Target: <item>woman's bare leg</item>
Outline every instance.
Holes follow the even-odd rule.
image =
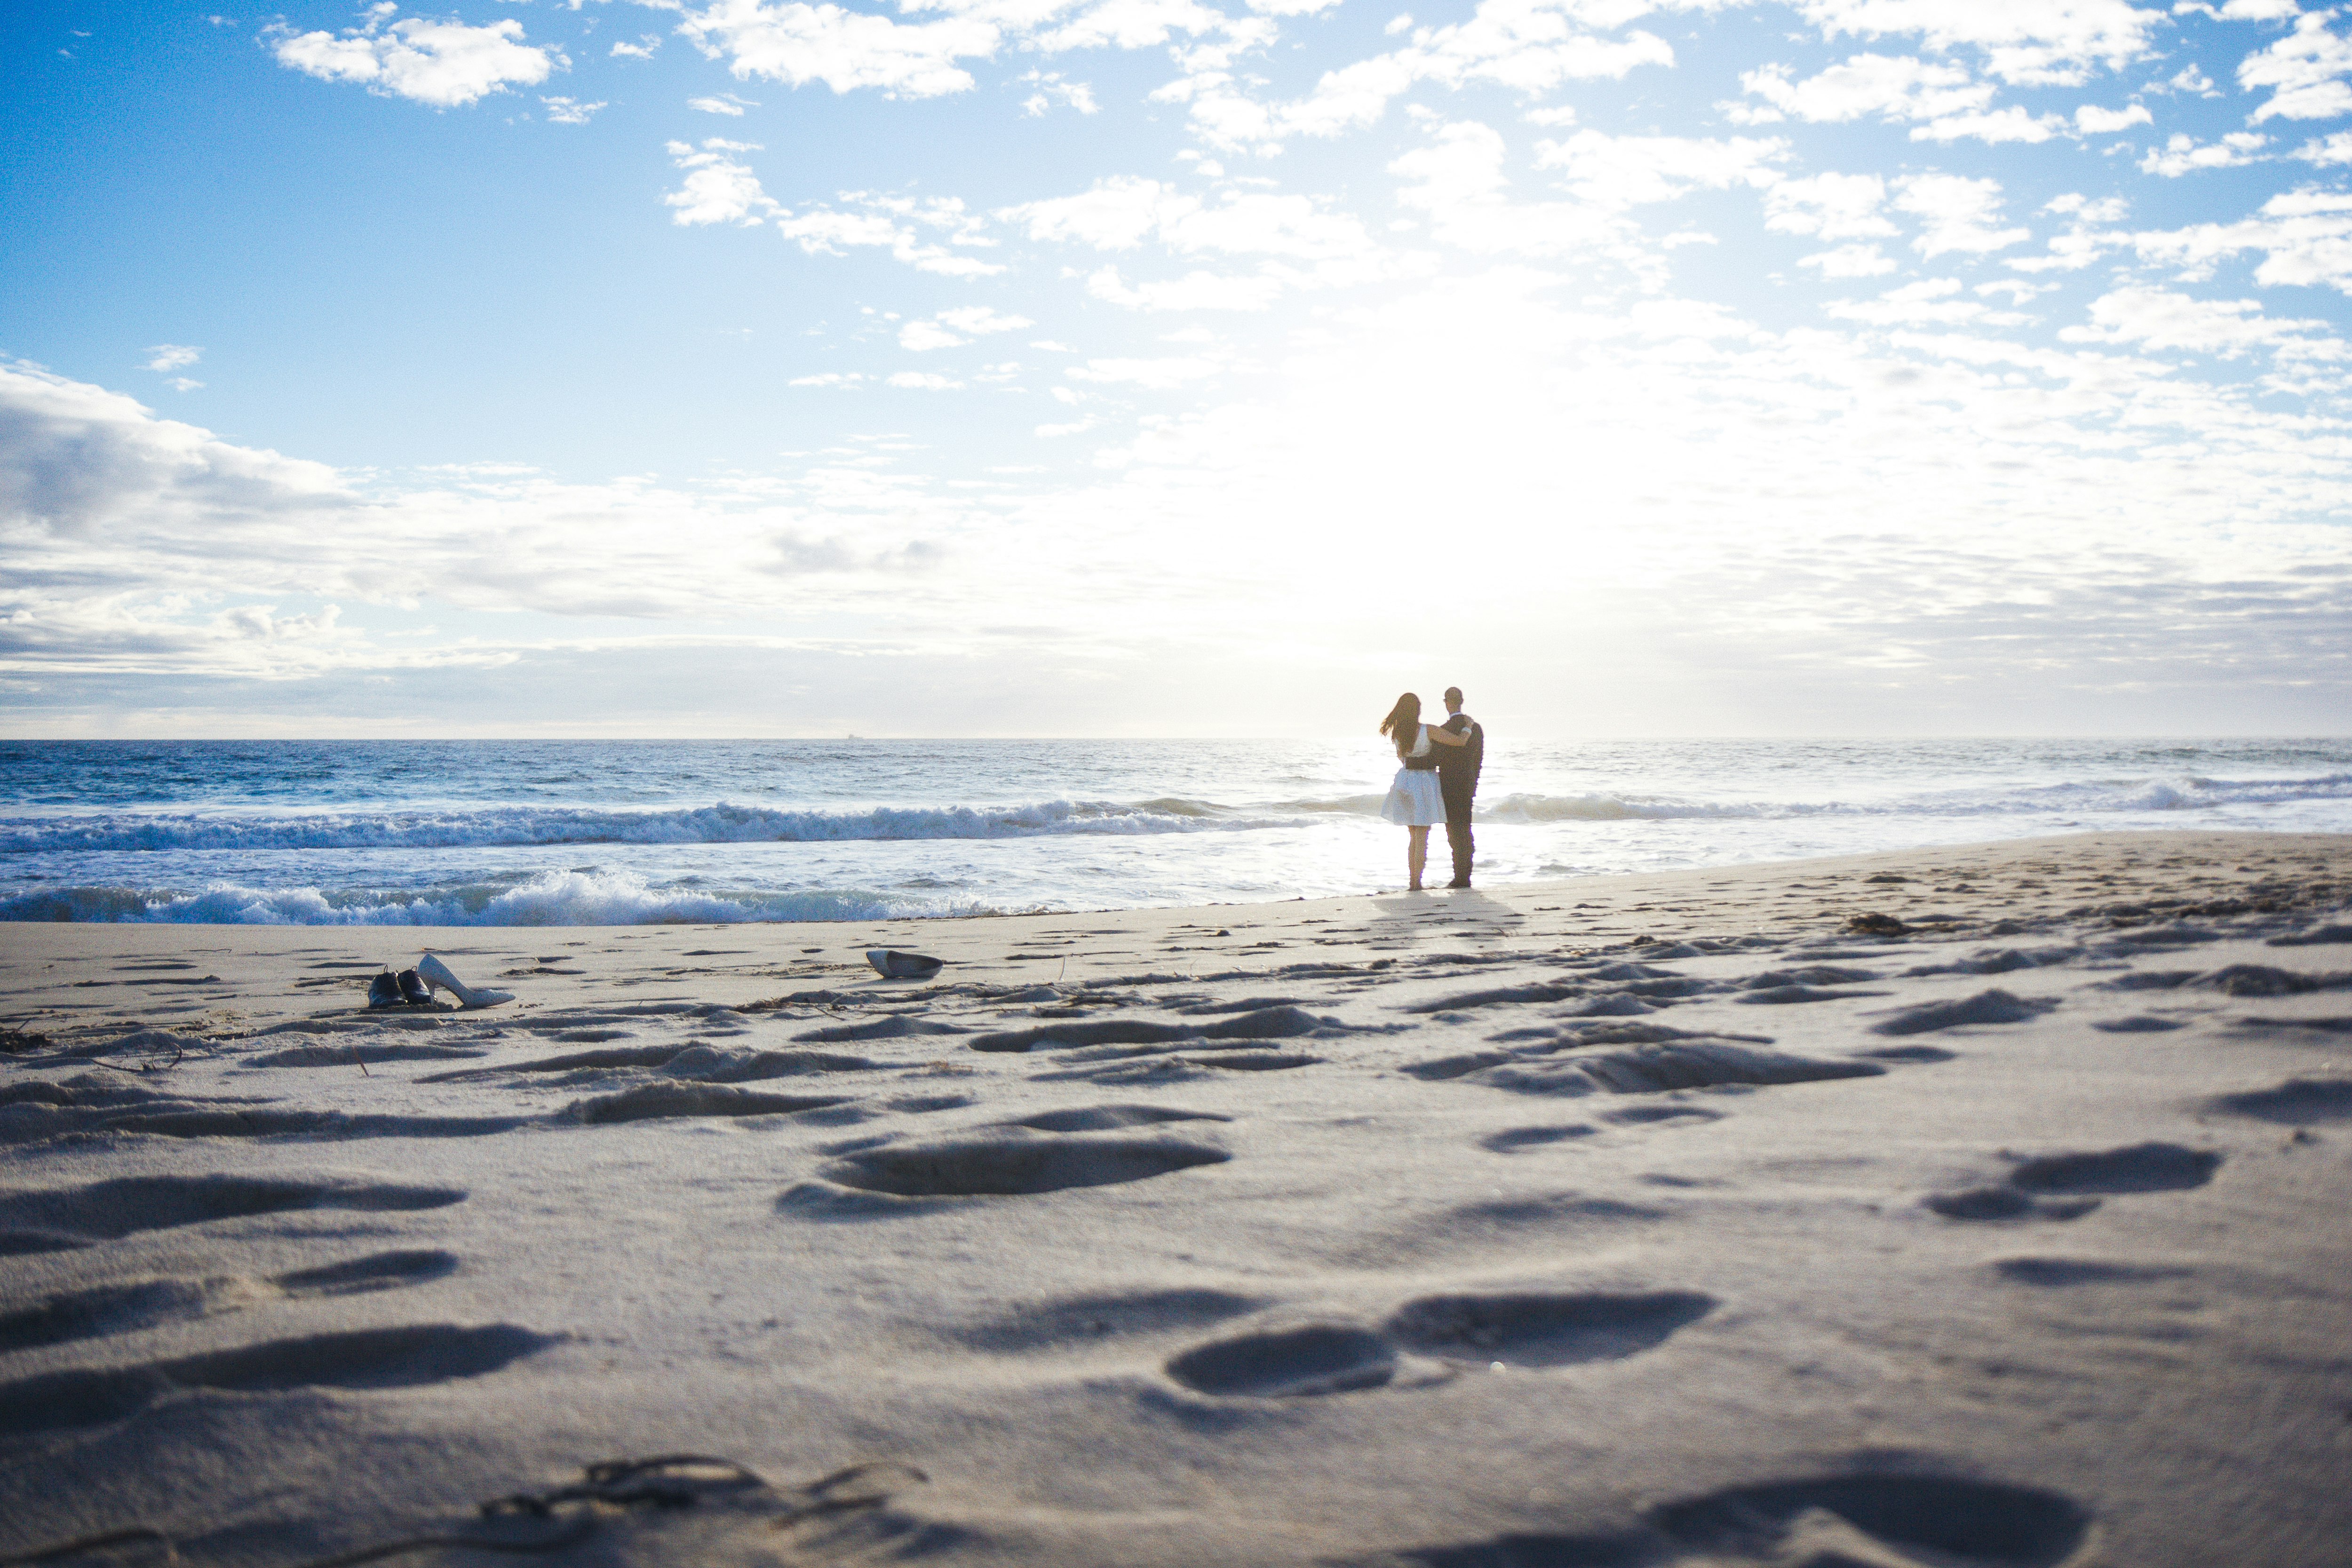
[[[1408,861],[1409,879],[1409,890],[1423,890],[1423,877],[1427,857],[1430,828],[1426,826],[1411,826],[1409,830]]]

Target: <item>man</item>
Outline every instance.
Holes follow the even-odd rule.
[[[1439,782],[1445,812],[1447,838],[1452,851],[1454,873],[1449,889],[1470,888],[1475,845],[1472,826],[1473,801],[1483,763],[1484,728],[1464,712],[1464,696],[1459,687],[1449,687],[1443,695],[1449,716],[1441,728],[1469,737],[1461,747],[1436,747]]]

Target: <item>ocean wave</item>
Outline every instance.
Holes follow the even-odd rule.
[[[1515,794],[1480,802],[1476,816],[1481,822],[1533,824],[1569,821],[1720,819],[1782,819],[1823,816],[1905,816],[1953,817],[2062,814],[2092,815],[2212,810],[2234,806],[2284,805],[2306,801],[2352,799],[2352,773],[2332,773],[2299,779],[2230,780],[2185,775],[2166,779],[2094,781],[2009,788],[1949,790],[1876,801],[1709,801],[1684,796],[1601,793],[1575,795]],[[1360,810],[1356,801],[1322,804],[1325,810]],[[1377,796],[1364,809],[1378,810]]]
[[[0,901],[0,921],[346,926],[547,926],[739,923],[753,921],[832,921],[967,916],[1012,912],[968,901],[927,902],[852,889],[715,892],[656,887],[624,872],[561,871],[542,873],[512,886],[460,885],[406,894],[364,889],[331,892],[318,888],[264,889],[216,882],[195,893],[110,885],[58,888]]]
[[[0,854],[162,850],[411,849],[611,844],[682,845],[738,843],[1016,838],[1064,834],[1138,836],[1251,826],[1206,803],[1165,797],[1134,804],[1063,800],[1002,806],[881,807],[861,813],[781,809],[724,803],[701,807],[633,811],[592,808],[507,806],[467,810],[405,809],[360,813],[317,812],[289,815],[118,813],[14,818],[0,823]]]

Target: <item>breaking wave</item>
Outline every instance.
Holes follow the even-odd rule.
[[[1708,801],[1672,795],[1601,793],[1569,796],[1517,794],[1479,802],[1478,819],[1500,823],[1703,819],[1787,819],[1822,816],[1894,816],[1935,817],[2136,814],[2352,799],[2352,773],[2332,773],[2300,779],[2239,781],[2197,777],[2076,783],[1990,790],[1956,790],[1870,801]],[[1353,801],[1326,805],[1322,809],[1358,810]],[[1377,797],[1362,809],[1378,810]]]
[[[657,887],[627,873],[551,870],[510,887],[471,883],[404,894],[365,889],[332,893],[315,887],[265,889],[217,882],[196,893],[117,886],[58,888],[0,901],[0,921],[371,926],[539,926],[730,923],[752,921],[825,921],[960,916],[1013,912],[971,902],[925,902],[856,890],[745,891],[719,892]]]
[[[236,813],[117,813],[15,818],[0,824],[0,854],[164,850],[410,849],[613,844],[662,845],[1013,838],[1062,834],[1134,836],[1255,826],[1204,803],[1165,797],[1134,804],[1056,801],[1006,806],[882,807],[862,812],[788,810],[729,804],[665,810],[509,806],[477,809],[420,809],[268,815]]]

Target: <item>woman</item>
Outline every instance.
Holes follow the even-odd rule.
[[[1380,811],[1383,820],[1408,827],[1409,890],[1422,891],[1430,826],[1444,821],[1444,809],[1436,768],[1435,745],[1459,747],[1466,743],[1466,735],[1420,723],[1421,701],[1415,693],[1405,692],[1380,725],[1380,732],[1391,738],[1402,764]]]

